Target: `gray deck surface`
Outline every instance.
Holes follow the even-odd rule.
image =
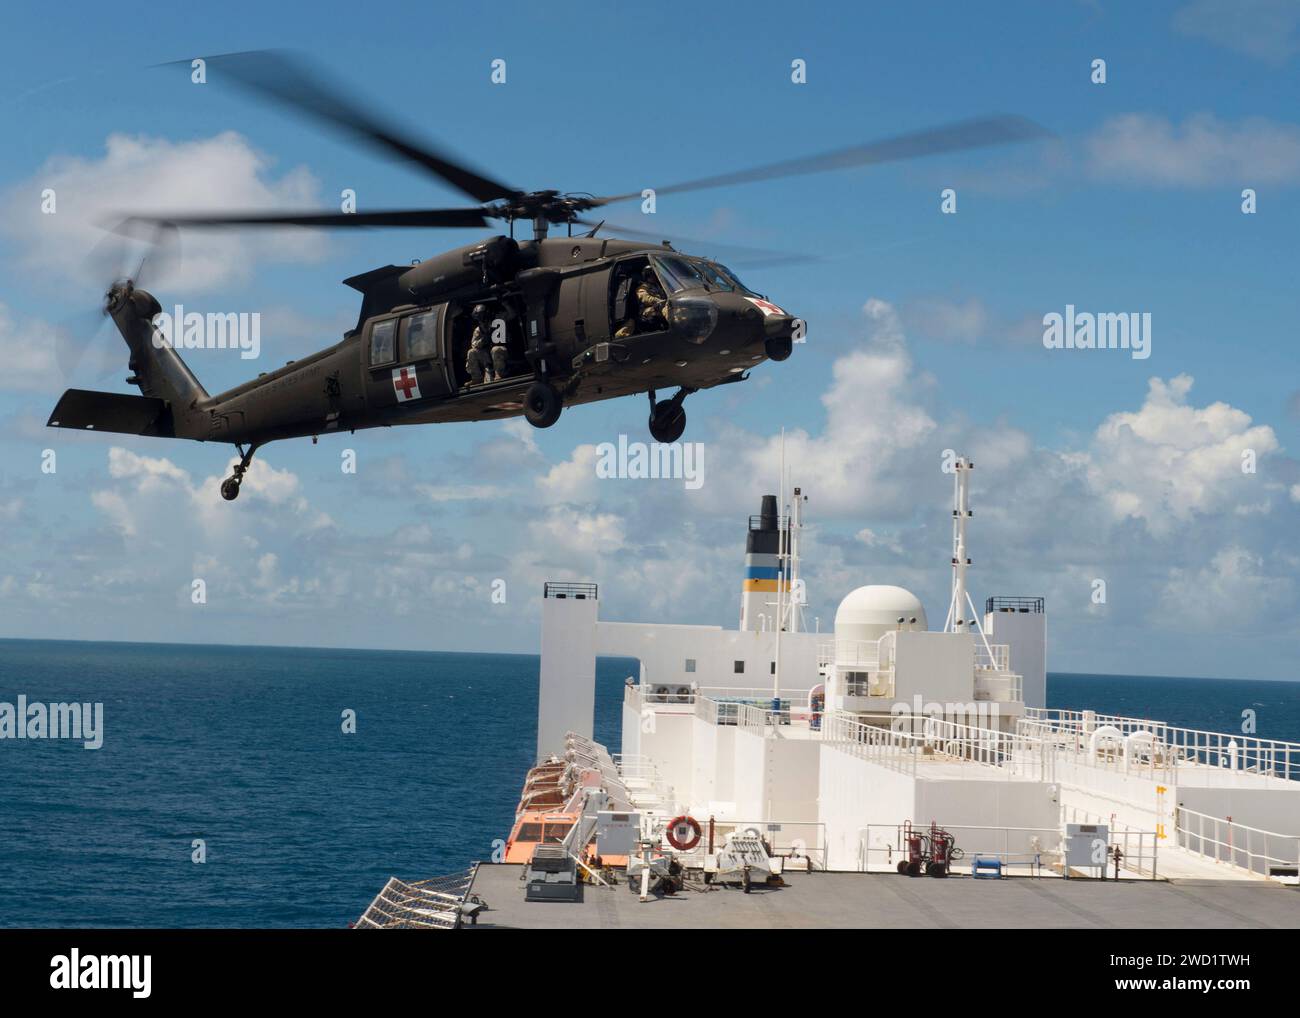
[[[820,873],[788,875],[785,889],[755,889],[749,896],[736,889],[684,893],[643,903],[623,883],[610,889],[586,886],[580,903],[525,903],[520,865],[481,865],[472,890],[489,903],[476,928],[622,929],[681,928],[918,928],[1300,928],[1300,890],[1270,882],[1125,882],[1020,878],[996,880],[910,878],[895,874]]]

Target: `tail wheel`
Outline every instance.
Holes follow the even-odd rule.
[[[549,382],[535,381],[529,386],[524,398],[524,415],[530,424],[538,428],[546,428],[552,426],[559,418],[562,408],[562,399],[558,391]]]
[[[670,399],[656,403],[649,419],[649,429],[653,438],[659,443],[668,444],[675,442],[683,435],[686,424],[686,413],[680,402]]]
[[[240,483],[238,479],[231,477],[223,480],[220,489],[223,500],[232,501],[238,497],[240,490]]]

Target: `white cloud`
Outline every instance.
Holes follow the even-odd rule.
[[[1273,626],[1292,611],[1294,600],[1293,579],[1287,575],[1269,575],[1263,557],[1234,543],[1220,550],[1202,568],[1173,568],[1161,595],[1160,609],[1163,623],[1176,630],[1198,629],[1259,631]]]
[[[907,481],[915,470],[937,465],[942,446],[935,447],[936,423],[922,403],[930,381],[917,374],[903,339],[898,315],[890,303],[872,298],[863,307],[870,335],[869,343],[835,360],[830,385],[821,398],[826,420],[819,434],[799,428],[785,433],[785,462],[796,466],[800,478],[815,479],[819,513],[830,516],[897,515],[913,505]],[[773,491],[781,455],[780,435],[754,436],[734,428],[726,430],[709,451],[710,468],[704,490],[716,506],[733,492],[751,492],[756,479],[771,478]]]
[[[319,184],[306,168],[298,167],[274,177],[270,160],[236,132],[228,131],[210,138],[180,142],[114,133],[107,138],[103,157],[95,159],[65,156],[52,158],[30,179],[10,188],[4,196],[7,211],[0,230],[16,247],[18,263],[33,273],[61,280],[80,273],[88,293],[107,284],[104,275],[133,270],[146,247],[137,243],[124,246],[102,228],[128,214],[305,208],[318,204]],[[147,286],[196,293],[248,278],[259,261],[313,261],[322,255],[321,238],[306,231],[287,229],[240,233],[228,231],[187,230],[179,243],[180,258],[161,255]],[[43,214],[39,198],[47,188],[56,192],[57,212]]]
[[[1300,127],[1253,116],[1233,125],[1210,114],[1196,114],[1178,125],[1161,116],[1131,112],[1108,119],[1087,141],[1089,167],[1094,176],[1146,184],[1191,187],[1228,186],[1243,187],[1300,181]]]
[[[529,528],[534,546],[545,548],[548,554],[584,559],[600,555],[611,555],[623,549],[626,541],[626,529],[624,521],[618,514],[606,512],[585,513],[556,506],[543,518],[530,524]]]
[[[978,297],[959,298],[942,295],[931,295],[910,300],[899,309],[899,316],[908,334],[941,342],[969,345],[984,343],[1012,346],[1041,346],[1043,328],[1041,314],[1036,313],[1013,318],[997,313]]]
[[[588,443],[577,446],[568,459],[552,465],[538,480],[538,486],[549,502],[585,502],[593,500],[596,496],[598,479],[596,471],[597,455],[597,445]]]
[[[56,333],[50,325],[36,320],[16,321],[8,307],[0,302],[0,362],[6,367],[0,374],[0,388],[10,391],[52,392],[58,388],[62,375],[56,359]]]
[[[487,500],[499,497],[503,494],[503,489],[490,485],[417,485],[416,490],[434,503]]]
[[[1272,64],[1283,64],[1300,50],[1300,5],[1293,0],[1195,0],[1175,13],[1173,24],[1176,30]]]
[[[1251,416],[1220,401],[1198,408],[1186,402],[1194,380],[1185,374],[1168,381],[1151,378],[1146,399],[1139,411],[1112,413],[1097,430],[1092,445],[1081,458],[1090,486],[1117,519],[1132,518],[1142,520],[1153,535],[1162,536],[1174,529],[1175,522],[1187,522],[1193,515],[1236,510],[1265,498],[1259,473],[1243,473],[1243,452],[1253,449],[1256,461],[1279,448],[1276,435],[1268,425],[1253,426]]]

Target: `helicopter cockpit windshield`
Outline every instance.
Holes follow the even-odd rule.
[[[668,291],[673,294],[692,289],[707,289],[707,282],[696,265],[685,258],[674,256],[655,255],[652,259],[658,274]]]
[[[743,295],[753,297],[761,296],[744,285],[732,271],[720,263],[707,261],[700,264],[700,269],[713,289],[722,289],[738,292]]]
[[[652,258],[656,269],[668,292],[673,294],[692,289],[703,289],[713,292],[737,292],[746,296],[757,297],[761,296],[740,282],[735,273],[722,264],[702,259],[690,258],[674,255],[657,255]]]

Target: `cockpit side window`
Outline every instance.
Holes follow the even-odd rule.
[[[669,292],[676,293],[689,289],[706,288],[706,281],[697,268],[685,259],[674,256],[655,255],[652,260],[659,275]]]
[[[745,286],[729,268],[717,262],[710,262],[706,265],[723,278],[729,281],[732,285],[729,289],[733,289],[745,295],[753,297],[761,297],[761,295]]]
[[[396,358],[396,319],[389,319],[373,324],[371,330],[369,352],[369,362],[371,367],[377,367],[394,362]]]
[[[700,261],[693,263],[705,280],[710,290],[733,291],[736,285],[712,264],[706,261]]]

